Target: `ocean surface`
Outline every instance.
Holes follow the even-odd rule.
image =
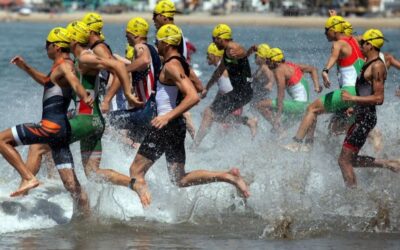
[[[216,123],[197,151],[189,150],[193,142],[188,134],[186,141],[187,155],[186,171],[200,169],[225,170],[236,165],[249,184],[251,197],[246,201],[239,197],[235,189],[229,184],[219,183],[180,189],[172,185],[169,180],[165,161],[163,157],[149,170],[147,178],[154,203],[147,209],[143,209],[136,195],[128,188],[113,186],[92,176],[88,178],[83,173],[78,144],[71,145],[79,180],[89,195],[93,214],[89,220],[72,220],[72,201],[58,177],[50,179],[44,166],[38,175],[43,184],[23,197],[10,199],[9,195],[19,185],[19,174],[0,156],[0,249],[251,249],[400,249],[400,175],[381,169],[355,169],[359,187],[353,191],[345,188],[337,161],[344,136],[328,138],[327,128],[329,115],[319,117],[314,150],[310,153],[289,153],[281,149],[279,145],[290,141],[296,130],[298,123],[289,129],[287,137],[279,140],[270,133],[271,126],[253,110],[246,106],[245,113],[259,118],[259,129],[256,139],[252,141],[248,127],[233,127],[226,130]],[[25,122],[36,122],[40,120],[42,88],[9,61],[14,55],[22,55],[29,64],[46,73],[52,66],[44,48],[47,34],[52,27],[66,23],[40,24],[18,23],[0,23],[0,104],[0,130]],[[249,27],[233,26],[234,40],[246,46],[266,42],[273,47],[281,47],[289,61],[311,64],[322,70],[330,52],[330,45],[323,34],[324,29]],[[385,146],[383,156],[391,158],[399,158],[399,139],[400,100],[393,95],[400,81],[400,72],[392,68],[388,74],[385,89],[385,104],[378,108],[378,127],[383,133]],[[137,151],[122,143],[114,131],[108,131],[103,138],[103,156],[101,167],[114,169],[128,175],[130,165]],[[205,85],[214,69],[207,65],[205,52],[211,37],[212,26],[187,26],[182,26],[184,33],[197,47],[192,62]],[[104,30],[106,40],[117,54],[123,55],[125,44],[124,25],[106,24]],[[399,57],[400,30],[382,29],[388,41],[382,49]],[[195,125],[199,126],[204,108],[211,103],[216,92],[215,86],[206,99],[191,110]],[[368,143],[362,150],[363,154],[376,155]],[[337,88],[335,72],[331,72],[332,89]],[[27,154],[27,147],[18,147],[24,158]],[[149,42],[154,40],[155,31],[152,24]],[[253,71],[256,67],[251,56]]]

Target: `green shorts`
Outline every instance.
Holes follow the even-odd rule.
[[[308,102],[304,102],[292,100],[283,100],[283,113],[290,114],[302,114],[306,111],[307,107],[310,103]],[[273,110],[277,111],[277,99],[273,99],[275,100],[272,100],[272,106]]]
[[[80,141],[81,152],[85,152],[102,151],[101,139],[105,128],[105,122],[102,116],[95,115],[78,115],[69,120],[71,128],[71,134],[70,143],[77,142],[75,141]]]
[[[355,87],[342,87],[342,88],[329,93],[325,95],[320,97],[320,99],[324,106],[326,112],[331,113],[332,113],[345,109],[352,107],[354,104],[350,102],[348,102],[342,101],[341,95],[341,91],[344,90],[355,96],[356,95],[356,91]]]

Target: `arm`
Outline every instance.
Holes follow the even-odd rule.
[[[229,58],[236,59],[240,59],[248,56],[247,53],[247,52],[243,47],[238,44],[234,42],[230,42],[227,48],[226,49],[227,55]]]
[[[280,118],[283,111],[283,101],[285,94],[286,81],[285,74],[284,70],[280,69],[276,69],[278,70],[275,70],[275,76],[277,83],[278,90],[277,95],[277,108],[275,120],[277,124],[278,123],[280,122]]]
[[[147,68],[151,62],[151,56],[148,49],[146,45],[142,44],[137,44],[139,45],[135,45],[135,58],[130,64],[126,66],[126,68],[128,72],[139,71],[147,69]]]
[[[39,84],[43,85],[45,84],[47,80],[47,76],[43,73],[31,67],[26,63],[22,57],[18,56],[17,56],[12,59],[11,59],[10,63],[14,64],[18,67],[24,71]]]
[[[323,90],[322,89],[319,83],[317,68],[310,65],[304,64],[297,64],[303,72],[309,73],[312,79],[314,87],[315,92],[319,93]]]
[[[273,86],[275,81],[275,77],[273,72],[266,66],[267,67],[263,67],[262,71],[266,76],[268,80],[265,86],[264,87],[266,90],[271,91],[272,91]]]
[[[173,61],[163,66],[165,67],[165,77],[170,80],[174,82],[184,97],[180,104],[171,111],[164,115],[158,116],[152,120],[151,124],[155,127],[160,129],[161,128],[168,124],[168,122],[180,116],[185,112],[198,103],[200,100],[192,83],[188,77],[185,74],[181,66],[176,62]]]
[[[397,69],[400,70],[400,61],[398,60],[392,55],[388,53],[385,53],[385,59],[388,70],[391,66],[393,66]]]
[[[197,92],[198,93],[202,93],[203,90],[203,86],[201,81],[196,74],[192,68],[190,68],[190,75],[189,77],[193,84]]]
[[[256,45],[251,46],[249,49],[248,49],[246,53],[247,55],[247,57],[251,55],[253,53],[257,51],[258,46]]]
[[[341,44],[338,42],[333,42],[331,52],[331,54],[327,62],[323,71],[322,72],[323,84],[324,82],[325,87],[329,88],[330,87],[330,83],[328,71],[334,66],[339,58],[341,48]]]
[[[86,90],[85,89],[80,82],[75,73],[75,71],[72,65],[66,63],[62,63],[57,69],[57,70],[61,70],[62,74],[68,82],[74,91],[80,99],[90,106],[94,105],[93,104],[93,98],[87,94]]]
[[[225,70],[225,66],[222,60],[221,62],[217,68],[214,72],[207,84],[206,86],[203,90],[202,94],[202,98],[205,98],[207,94],[208,91],[212,86],[222,75]]]
[[[83,65],[88,68],[102,70],[100,69],[105,69],[114,72],[120,81],[124,90],[124,93],[129,103],[135,106],[141,106],[144,104],[138,100],[132,93],[132,88],[127,71],[126,71],[124,63],[118,61],[114,59],[104,59],[91,54],[86,53],[82,55],[79,59],[79,63]]]
[[[372,81],[373,95],[367,96],[352,96],[348,93],[346,91],[342,91],[342,99],[346,101],[351,101],[356,103],[360,105],[382,105],[384,101],[384,82],[386,78],[386,71],[385,67],[383,63],[374,63],[371,67],[371,75]]]

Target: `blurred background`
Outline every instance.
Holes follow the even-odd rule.
[[[299,16],[319,15],[326,16],[327,10],[333,8],[337,10],[339,15],[348,16],[374,16],[385,17],[400,16],[400,0],[295,0],[286,0],[282,1],[278,0],[173,0],[178,10],[183,14],[188,15],[195,12],[202,12],[209,13],[213,15],[225,15],[234,12],[241,12],[264,13],[268,15]],[[0,0],[0,10],[18,13],[21,15],[29,15],[34,12],[53,13],[68,13],[78,11],[86,11],[93,10],[109,14],[119,14],[124,12],[137,11],[146,11],[151,12],[155,6],[156,0],[64,0]]]

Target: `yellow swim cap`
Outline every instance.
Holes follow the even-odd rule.
[[[219,50],[215,44],[216,43],[212,43],[208,46],[207,53],[211,54],[215,56],[222,57],[224,53],[224,50]]]
[[[82,22],[84,22],[89,27],[90,31],[93,31],[97,33],[101,33],[103,26],[103,21],[101,16],[97,13],[93,12],[89,12],[83,17]]]
[[[232,39],[232,31],[230,27],[228,25],[224,24],[219,24],[213,29],[212,34],[212,36],[224,39]]]
[[[168,0],[160,0],[156,5],[154,9],[154,13],[162,15],[168,18],[173,18],[176,12],[175,4],[172,1]]]
[[[134,47],[129,45],[128,43],[126,46],[125,53],[125,55],[126,59],[131,60],[133,59],[134,55]]]
[[[140,17],[136,17],[138,18],[134,18],[129,21],[126,27],[126,31],[134,35],[135,36],[146,37],[148,33],[149,27],[149,25],[146,20]]]
[[[343,21],[345,22],[341,25],[343,25],[344,33],[344,34],[348,36],[352,36],[353,34],[353,28],[351,23],[347,21]]]
[[[168,44],[172,45],[177,46],[181,43],[182,37],[182,33],[179,27],[175,25],[171,24],[165,24],[167,25],[163,25],[158,31],[156,35],[156,37],[158,41],[162,41]]]
[[[331,29],[335,31],[336,32],[343,33],[344,31],[343,23],[345,22],[344,18],[340,16],[330,16],[326,22],[325,27],[326,31],[330,30]]]
[[[53,28],[49,33],[47,37],[47,41],[51,43],[53,43],[59,47],[65,48],[69,48],[70,43],[71,39],[70,39],[68,31],[64,28],[60,27],[55,27],[57,28]]]
[[[268,44],[264,43],[259,45],[258,45],[256,54],[260,57],[263,58],[267,58],[267,53],[269,49],[270,51],[270,48]]]
[[[90,32],[89,27],[84,23],[80,21],[74,21],[67,26],[67,29],[69,33],[71,40],[77,41],[77,42],[82,44],[86,44],[89,42],[89,38]]]
[[[284,59],[284,55],[281,49],[277,48],[272,48],[268,50],[266,54],[266,58],[274,62],[280,62]]]
[[[369,29],[364,34],[363,33],[362,40],[370,44],[379,49],[384,45],[384,41],[385,39],[383,34],[380,30],[376,29]]]

